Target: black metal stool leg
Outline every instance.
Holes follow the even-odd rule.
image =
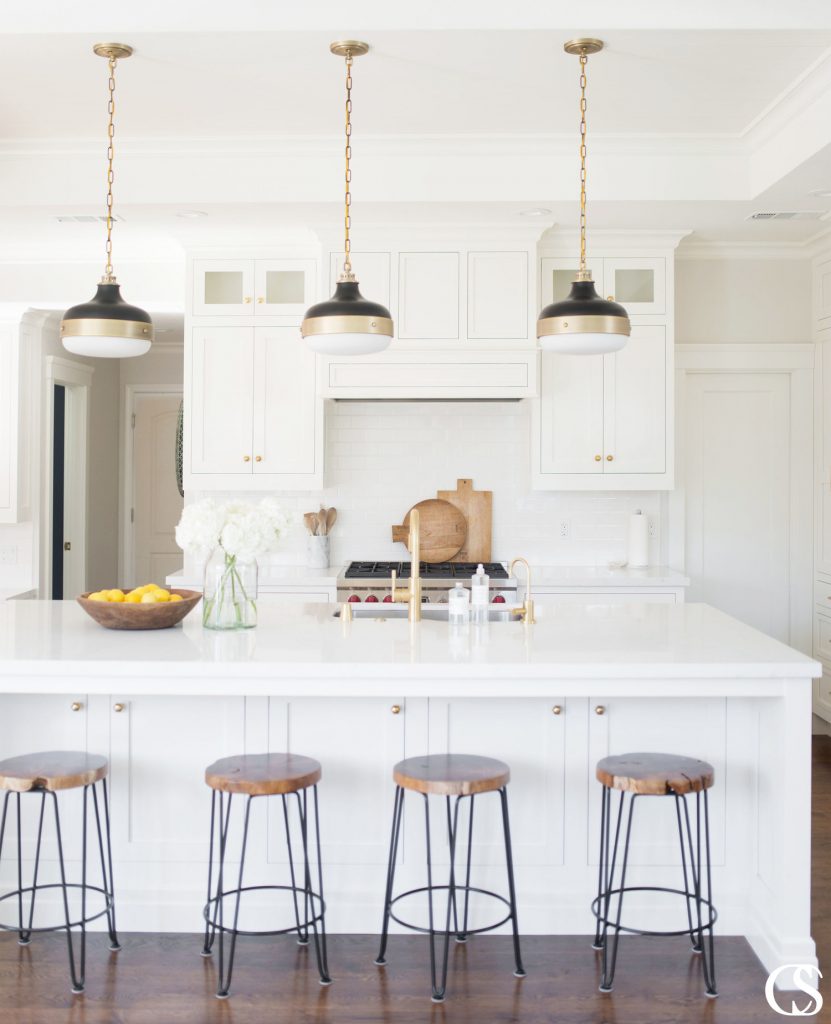
[[[28,927],[25,932],[20,931],[18,941],[20,945],[28,945],[31,941],[33,923],[34,917],[35,899],[37,891],[40,860],[42,845],[42,838],[45,808],[46,793],[44,790],[41,795],[41,808],[40,808],[34,867],[29,912]]]
[[[211,928],[211,913],[212,883],[214,852],[214,844],[216,821],[216,805],[218,801],[217,791],[212,789],[211,794],[211,810],[207,890],[207,895],[205,907],[205,926],[203,946],[201,954],[204,958],[212,955],[212,946],[215,933]]]
[[[327,942],[325,923],[325,911],[321,849],[319,809],[317,785],[313,785],[313,800],[315,816],[315,836],[318,871],[318,890],[321,908],[320,931],[320,946],[318,952],[318,965],[322,984],[330,984],[332,980],[329,972]],[[310,876],[306,883],[311,894],[311,881]],[[314,918],[314,906],[312,901],[312,914]]]
[[[673,794],[675,802],[682,863],[683,887],[685,895],[689,932],[692,950],[695,954],[699,954],[703,951],[693,924],[692,915],[690,887],[687,869],[687,861],[681,813],[681,805],[684,805],[686,815],[686,803],[684,795]]]
[[[706,953],[702,942],[703,963],[707,996],[714,997],[718,995],[716,984],[714,948],[714,925],[710,920]],[[710,909],[712,905],[712,887],[708,792],[704,789],[703,794],[705,841],[706,873],[707,879],[707,912],[709,921]],[[697,804],[700,798],[697,793]]]
[[[465,876],[465,894],[464,901],[463,922],[461,932],[456,926],[456,942],[463,943],[467,941],[468,937],[469,903],[471,874],[473,822],[475,794],[471,794],[469,798],[469,813],[466,867]],[[454,913],[455,911],[455,899],[454,901]]]
[[[437,932],[434,919],[431,842],[429,800],[427,794],[423,794],[425,810],[426,844],[426,855],[428,880],[429,922],[429,931],[432,997],[432,1002],[443,1002],[445,998],[448,967],[450,924],[455,888],[454,862],[455,858],[455,838],[457,827],[459,797],[456,801],[453,826],[450,832],[449,841],[450,869],[445,927],[442,933]],[[440,977],[437,967],[435,939],[438,934],[443,934],[442,955]]]
[[[228,958],[227,974],[223,977],[223,966],[224,952],[223,933],[220,931],[220,953],[219,972],[217,998],[227,998],[230,990],[238,932],[239,917],[247,843],[251,804],[253,797],[248,796],[245,807],[243,833],[238,881],[236,896],[233,927],[230,933],[231,937]],[[220,883],[219,898],[222,902],[222,887]],[[225,851],[223,847],[223,863]],[[229,794],[229,805],[231,798]]]
[[[598,871],[597,905],[599,912],[604,891],[604,870],[608,861],[608,834],[610,811],[610,790],[604,785],[602,791],[600,841]],[[598,914],[594,940],[591,947],[596,950],[602,950],[603,946],[601,939],[601,925],[600,914]]]
[[[83,993],[85,976],[85,924],[81,925],[80,973],[76,973],[76,964],[72,936],[71,925],[62,838],[57,797],[55,793],[51,792],[55,820],[60,874],[65,917],[68,952],[73,994]],[[86,817],[84,813],[84,833],[86,824]],[[84,839],[84,855],[86,844]]]
[[[109,819],[106,778],[102,781],[103,789],[104,819],[106,842],[106,852],[96,785],[92,786],[93,803],[95,816],[104,892],[107,903],[107,917],[108,931],[110,942],[109,949],[114,952],[122,949],[117,936],[115,913],[115,904]]]
[[[709,822],[707,794],[705,789],[704,795],[705,850],[707,881],[707,897],[705,901],[702,895],[702,875],[701,830],[702,818],[700,793],[696,792],[696,837],[694,846],[691,826],[686,800],[684,798],[684,806],[691,865],[694,899],[696,910],[696,932],[697,944],[702,954],[702,966],[706,993],[710,998],[718,995],[715,983],[713,923],[710,919],[712,902],[709,831]],[[704,931],[709,932],[705,949]],[[707,924],[704,923],[704,908],[706,908]]]
[[[304,911],[306,921],[311,923],[312,933],[319,973],[320,985],[330,985],[332,980],[328,973],[325,932],[322,917],[321,922],[322,936],[315,919],[315,909],[312,894],[311,870],[308,847],[308,809],[307,792],[304,788],[302,795],[297,792],[298,807],[300,815],[302,845],[304,864]],[[321,909],[322,907],[322,892],[321,894]],[[318,857],[320,856],[318,845]]]
[[[504,835],[508,882],[511,920],[515,961],[515,967],[514,976],[519,977],[525,977],[526,973],[521,958],[517,916],[516,896],[513,865],[512,848],[509,820],[507,792],[505,786],[499,791],[501,800]]]
[[[600,902],[597,906],[603,920],[598,919],[599,931],[598,947],[603,951],[602,973],[605,977],[606,952],[608,933],[608,924],[611,902],[612,879],[615,873],[623,812],[624,792],[620,793],[614,840],[612,847],[611,859],[609,854],[612,812],[611,807],[611,792],[603,786],[603,793],[606,799],[606,811],[605,844],[602,854],[601,875],[603,879],[603,889],[602,908]]]
[[[308,945],[308,927],[306,923],[309,915],[304,914],[305,920],[301,923],[297,892],[296,877],[294,865],[292,842],[289,821],[287,796],[283,793],[281,797],[288,854],[293,901],[298,938],[297,943],[302,946]]]
[[[374,962],[377,966],[384,966],[387,962],[385,957],[388,938],[388,932],[391,909],[391,904],[401,820],[403,815],[404,790],[401,786],[396,788],[391,833],[387,875],[384,904],[384,910],[381,939],[379,952]]]
[[[603,967],[600,991],[607,992],[612,991],[616,964],[620,932],[620,926],[628,860],[633,815],[637,794],[631,794],[630,798],[621,869],[620,890],[618,894],[617,912],[610,954],[608,943],[608,924],[604,922],[603,931]],[[620,823],[624,808],[624,795],[622,791],[617,827],[617,833],[615,843],[615,854],[617,849],[617,840],[620,829]],[[614,880],[614,866],[615,856],[613,855],[612,869],[610,873],[608,890],[610,899]],[[608,921],[608,912],[604,916]]]
[[[217,873],[217,884],[214,908],[213,928],[218,934],[219,946],[218,985],[221,990],[224,973],[225,952],[224,947],[224,875],[225,857],[233,794],[227,794],[227,799],[220,791],[219,814],[220,818],[219,859]],[[218,990],[218,997],[223,998]]]

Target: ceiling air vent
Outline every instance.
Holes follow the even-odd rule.
[[[59,223],[99,224],[100,223],[106,223],[108,217],[96,215],[60,215],[53,218]],[[123,222],[124,218],[114,214],[112,217],[113,222]]]
[[[780,211],[776,212],[763,211],[752,214],[746,219],[756,221],[785,220],[818,221],[825,217],[826,211]]]

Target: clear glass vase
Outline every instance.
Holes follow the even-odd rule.
[[[219,630],[232,630],[249,629],[257,626],[257,561],[243,561],[226,553],[220,548],[215,551],[205,568],[202,618],[204,628]]]

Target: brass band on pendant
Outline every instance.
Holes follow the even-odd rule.
[[[149,341],[153,341],[153,329],[152,324],[145,321],[136,321],[116,319],[87,318],[66,319],[61,322],[61,337],[75,337],[79,336],[96,337],[113,337]]]
[[[550,317],[540,318],[537,322],[537,337],[569,334],[609,334],[629,336],[631,329],[629,317],[597,315],[576,315],[572,316]]]
[[[301,336],[340,334],[358,334],[381,335],[392,337],[394,333],[393,322],[391,318],[359,315],[334,315],[308,318],[303,320],[301,327]]]

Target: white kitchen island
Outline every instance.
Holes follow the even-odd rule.
[[[320,792],[328,923],[331,931],[373,932],[379,930],[393,796],[392,765],[406,755],[448,751],[496,756],[511,765],[509,792],[521,931],[539,933],[591,933],[594,923],[588,909],[597,883],[600,787],[594,780],[594,762],[609,753],[660,749],[712,761],[717,779],[711,794],[713,884],[721,934],[745,934],[768,970],[782,963],[816,963],[810,928],[810,793],[811,679],[820,675],[820,664],[704,604],[569,604],[540,608],[536,625],[496,623],[451,633],[445,622],[339,620],[335,604],[263,606],[258,629],[233,635],[204,631],[197,609],[181,627],[159,632],[113,632],[94,624],[74,602],[29,601],[0,604],[0,757],[44,749],[88,749],[111,757],[113,844],[121,930],[199,930],[206,881],[210,800],[203,767],[224,754],[287,749],[320,759],[324,768]],[[680,873],[674,806],[656,798],[639,802],[631,853],[630,884],[678,885]],[[270,811],[254,806],[246,882],[272,881],[286,868],[281,811],[276,803]],[[474,885],[499,889],[505,875],[497,809],[481,799],[474,837]],[[423,820],[413,813],[405,818],[399,879],[403,889],[422,884]],[[666,927],[684,919],[683,906],[640,905],[632,897],[625,916],[641,926]],[[79,831],[68,792],[64,822],[71,844]],[[4,858],[0,882],[12,889],[12,862]]]

